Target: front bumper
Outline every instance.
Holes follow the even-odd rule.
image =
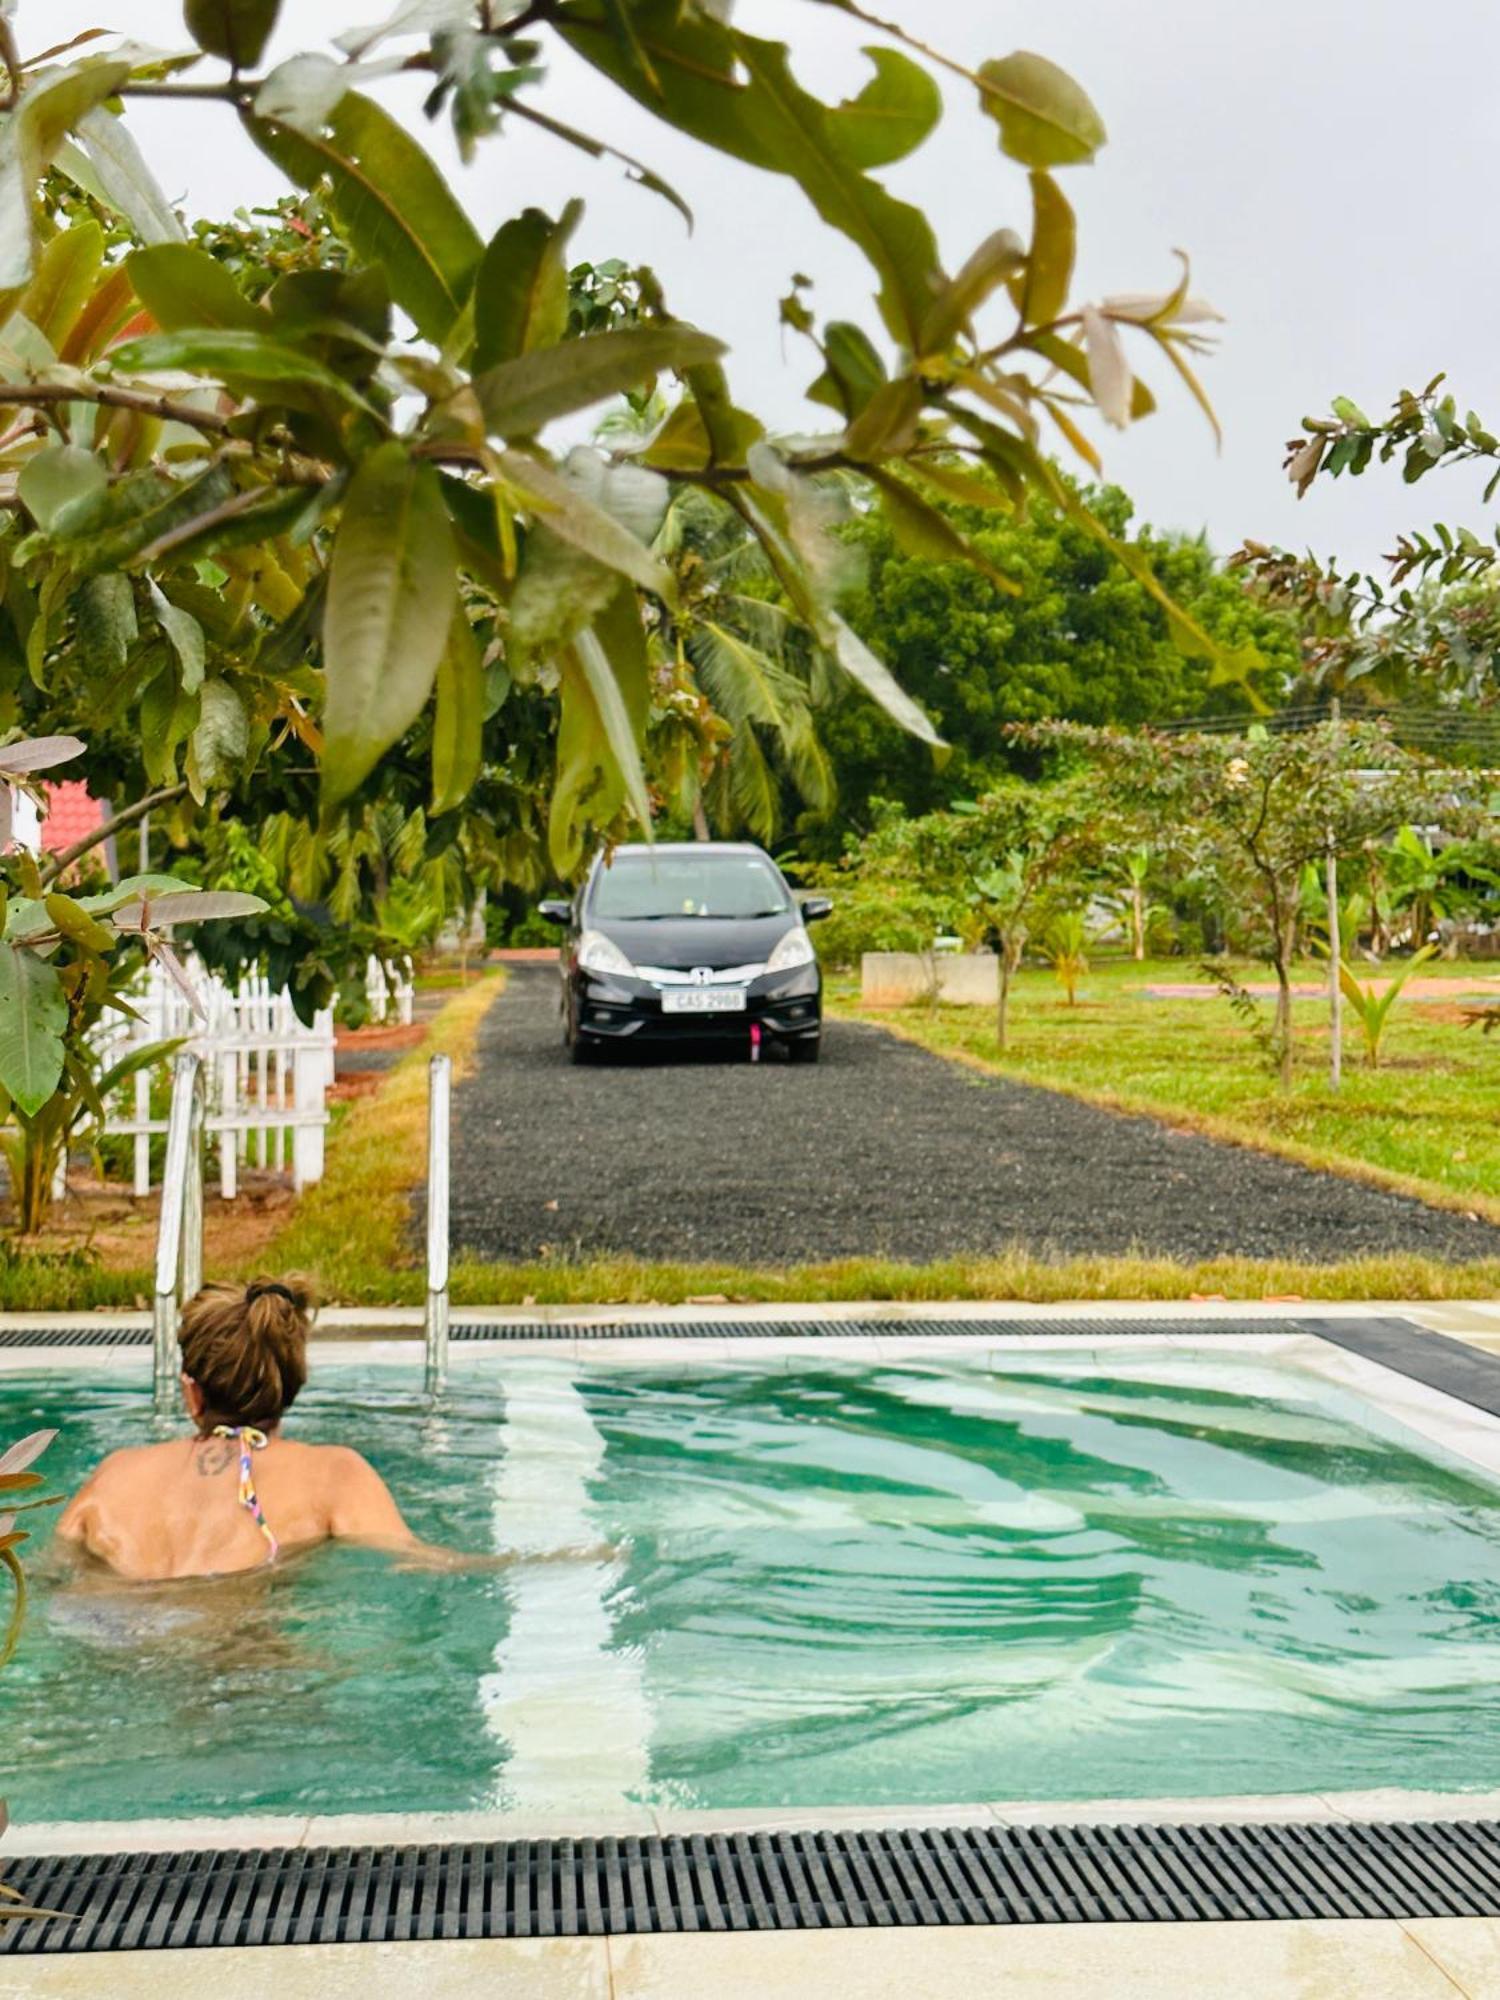
[[[581,1039],[597,1041],[744,1041],[752,1024],[760,1027],[764,1036],[786,1041],[815,1038],[821,1028],[821,974],[816,964],[761,975],[746,982],[746,1007],[741,1011],[705,1014],[664,1012],[662,988],[645,979],[580,971],[573,976],[574,1031]]]

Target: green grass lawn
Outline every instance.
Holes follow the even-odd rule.
[[[1083,982],[1073,1008],[1047,968],[1023,967],[1013,987],[1008,1051],[1000,1057],[990,1010],[942,1006],[863,1010],[852,977],[829,982],[832,1011],[882,1023],[940,1053],[1112,1107],[1160,1115],[1170,1122],[1500,1219],[1500,1037],[1460,1025],[1451,1002],[1400,998],[1392,1011],[1377,1071],[1366,1067],[1356,1021],[1346,1015],[1344,1081],[1338,1093],[1329,1087],[1327,1000],[1295,1001],[1296,1075],[1290,1094],[1281,1093],[1249,1030],[1237,1022],[1224,998],[1154,999],[1148,987],[1199,983],[1190,960],[1100,962]],[[1422,968],[1459,992],[1500,965],[1438,963]],[[1238,966],[1235,975],[1247,984],[1268,979],[1265,967]],[[1311,962],[1297,971],[1300,982],[1322,981],[1326,968]]]

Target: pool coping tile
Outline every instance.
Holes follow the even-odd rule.
[[[1500,1820],[1500,1792],[1436,1793],[1390,1789],[1361,1792],[1066,1801],[996,1801],[899,1808],[845,1807],[758,1809],[635,1808],[597,1812],[515,1813],[492,1811],[422,1814],[360,1814],[265,1818],[253,1816],[141,1821],[13,1822],[5,1839],[10,1852],[29,1855],[211,1851],[226,1848],[456,1845],[505,1841],[751,1832],[834,1832],[953,1827],[1275,1823],[1395,1823],[1437,1820]]]
[[[1044,2000],[1264,2000],[1267,1995],[1299,1996],[1304,2000],[1463,2000],[1468,1992],[1442,1964],[1443,1937],[1415,1935],[1394,1920],[1305,1919],[1289,1921],[885,1928],[878,1930],[611,1936],[608,1944],[613,2000],[684,2000],[684,1996],[712,1995],[714,2000],[820,2000],[831,1985],[862,2000],[968,2000],[972,1994],[1023,1994]],[[1478,1960],[1486,1940],[1475,1938],[1468,1951]]]

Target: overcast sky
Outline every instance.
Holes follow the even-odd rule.
[[[1499,227],[1489,220],[1500,8],[1473,0],[1260,0],[1254,9],[1183,0],[885,0],[885,11],[970,63],[1030,47],[1067,66],[1094,96],[1111,134],[1098,164],[1063,176],[1080,218],[1079,294],[1165,289],[1174,279],[1173,247],[1191,252],[1197,289],[1226,315],[1220,350],[1204,371],[1226,432],[1223,451],[1163,369],[1142,368],[1161,392],[1162,412],[1107,445],[1107,471],[1135,495],[1141,519],[1210,536],[1226,552],[1247,536],[1373,562],[1403,526],[1442,514],[1478,520],[1479,479],[1437,476],[1413,494],[1392,474],[1323,486],[1298,504],[1280,471],[1283,444],[1302,415],[1347,392],[1373,411],[1445,367],[1460,398],[1500,423],[1494,266]],[[553,141],[516,125],[461,169],[442,129],[425,126],[415,91],[396,100],[442,158],[485,231],[531,202],[555,209],[567,190],[587,198],[576,254],[651,262],[677,311],[732,341],[731,375],[742,399],[785,429],[827,422],[801,400],[816,357],[783,341],[775,305],[794,269],[815,277],[814,309],[876,327],[865,265],[791,186],[681,140],[560,52],[542,104],[640,154],[684,191],[699,218],[695,235],[663,201]],[[949,113],[937,135],[886,178],[930,212],[951,267],[995,226],[1026,226],[1025,177],[1004,160],[961,80],[943,80]],[[191,211],[217,215],[277,193],[276,174],[219,110],[137,103],[130,120],[167,190]],[[739,0],[744,27],[792,41],[799,73],[824,92],[857,89],[867,71],[852,24],[804,0]],[[181,45],[181,11],[172,0],[124,0],[112,10],[74,0],[19,0],[23,53],[103,20],[146,42]],[[390,10],[383,0],[291,0],[273,55]]]

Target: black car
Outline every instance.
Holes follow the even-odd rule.
[[[828,898],[807,896],[800,904],[772,859],[754,844],[710,843],[622,845],[596,860],[575,901],[549,900],[540,905],[541,914],[570,932],[561,952],[566,1042],[575,1061],[584,1061],[610,1044],[663,1042],[697,1038],[741,1044],[748,1055],[779,1042],[794,1062],[817,1061],[821,1027],[821,973],[805,925],[830,913]]]

